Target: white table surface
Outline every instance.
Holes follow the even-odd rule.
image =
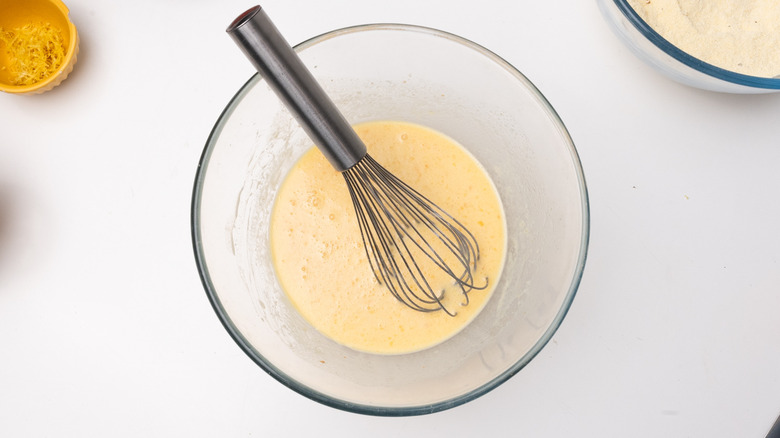
[[[297,43],[335,28],[373,22],[395,22],[424,25],[456,33],[489,48],[517,67],[544,93],[565,122],[579,150],[589,187],[592,221],[589,256],[579,292],[563,325],[535,360],[504,385],[466,405],[435,414],[404,419],[363,416],[326,407],[294,393],[260,370],[234,343],[213,313],[199,279],[191,247],[189,207],[195,170],[205,141],[220,112],[253,71],[223,29],[252,3],[236,1],[139,0],[134,2],[67,0],[81,36],[81,51],[74,72],[59,88],[39,96],[0,95],[0,437],[194,437],[349,436],[696,437],[764,437],[780,411],[780,139],[780,95],[736,96],[689,89],[663,78],[638,60],[613,36],[592,0],[520,1],[395,0],[391,2],[270,0],[263,5],[290,42]]]

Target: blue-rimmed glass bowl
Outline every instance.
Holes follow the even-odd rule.
[[[703,61],[683,51],[665,39],[650,27],[634,10],[626,0],[597,0],[599,8],[612,29],[635,55],[668,77],[683,84],[706,90],[739,94],[749,94],[768,93],[780,91],[780,77],[769,78],[746,75],[723,69]]]
[[[347,28],[321,35],[295,47],[299,54],[351,123],[379,120],[401,120],[428,126],[450,136],[471,152],[489,173],[503,202],[507,226],[507,255],[503,273],[487,306],[467,327],[449,340],[423,351],[400,355],[376,355],[353,351],[326,338],[308,324],[290,304],[275,278],[268,243],[268,229],[274,196],[288,170],[310,146],[309,140],[259,75],[253,76],[237,93],[221,115],[206,144],[196,176],[192,205],[192,236],[197,264],[206,293],[223,325],[242,350],[265,371],[285,385],[311,399],[347,411],[386,416],[415,415],[443,410],[472,400],[503,383],[532,360],[556,332],[572,302],[583,271],[589,235],[589,214],[585,181],[574,144],[556,112],[530,81],[504,60],[470,41],[433,29],[405,25],[379,24]]]

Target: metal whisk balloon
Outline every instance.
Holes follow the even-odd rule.
[[[463,294],[465,306],[470,290],[487,288],[487,278],[480,286],[475,283],[474,273],[479,256],[479,246],[471,232],[449,214],[389,172],[367,154],[367,148],[260,6],[255,6],[242,14],[228,27],[227,31],[336,170],[342,173],[349,189],[367,256],[375,277],[400,301],[414,310],[426,312],[441,310],[453,316],[457,313],[446,308],[442,302],[443,290],[434,290],[425,275],[426,268],[437,269],[446,274]]]

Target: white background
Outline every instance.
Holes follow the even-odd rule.
[[[191,245],[189,211],[193,179],[200,154],[217,116],[253,70],[223,30],[250,3],[238,1],[137,0],[133,2],[69,0],[70,13],[81,34],[81,51],[74,72],[59,88],[39,96],[0,95],[0,437],[214,437],[317,436],[728,437],[763,437],[780,412],[780,171],[780,95],[738,96],[699,91],[671,82],[637,60],[612,34],[592,0],[521,1],[268,1],[263,6],[292,44],[340,27],[376,22],[397,22],[435,27],[475,41],[511,62],[542,91],[559,113],[578,147],[589,187],[592,221],[589,257],[579,292],[563,325],[537,358],[508,382],[473,402],[441,413],[411,418],[378,418],[337,411],[294,393],[261,371],[231,340],[212,310],[198,278]]]

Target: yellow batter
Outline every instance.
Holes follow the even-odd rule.
[[[354,127],[367,146],[369,154],[386,168],[463,223],[474,235],[480,247],[480,257],[475,273],[476,282],[480,285],[488,278],[488,289],[470,291],[468,305],[464,307],[462,293],[445,294],[445,305],[458,313],[453,317],[441,311],[423,312],[412,310],[394,298],[374,277],[364,250],[353,206],[345,181],[315,147],[307,152],[291,170],[278,193],[271,220],[270,242],[277,276],[283,289],[297,309],[317,330],[339,343],[357,350],[381,354],[397,354],[417,351],[439,343],[454,335],[477,315],[489,298],[503,267],[506,242],[506,229],[500,200],[490,179],[473,157],[448,137],[422,126],[402,122],[384,121],[358,125]],[[434,290],[441,290],[453,281],[432,275],[433,281],[446,282],[434,286]]]

